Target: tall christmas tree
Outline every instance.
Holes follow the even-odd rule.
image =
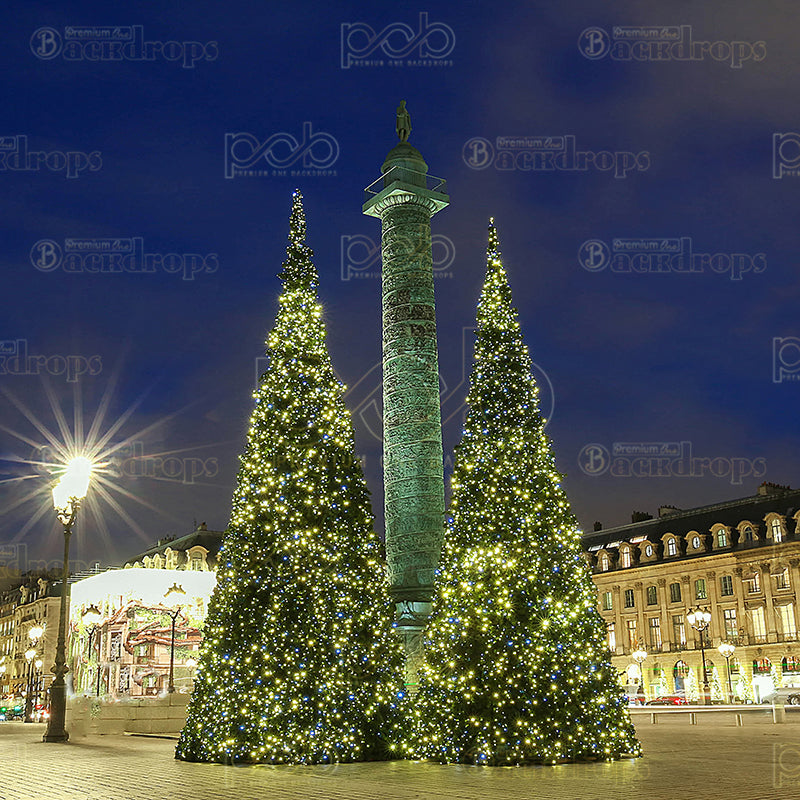
[[[611,758],[640,751],[610,661],[602,620],[596,609],[596,591],[580,551],[580,534],[555,466],[552,449],[539,411],[538,392],[502,261],[496,229],[490,222],[487,273],[478,307],[476,344],[463,437],[456,450],[451,503],[433,613],[426,635],[426,662],[422,670],[414,715],[416,755],[447,762],[499,765]]]
[[[392,632],[392,613],[361,464],[355,457],[353,427],[343,400],[344,386],[336,379],[329,357],[311,250],[305,244],[306,225],[300,192],[294,194],[278,319],[267,340],[268,365],[258,388],[232,506],[231,520],[218,558],[218,584],[211,599],[194,691],[175,755],[180,759],[212,762],[317,763],[399,757],[403,748],[398,709],[402,699],[403,657],[399,641]]]

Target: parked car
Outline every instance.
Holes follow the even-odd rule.
[[[682,705],[688,705],[687,700],[683,697],[675,695],[669,696],[662,696],[647,701],[645,705],[675,706]]]
[[[762,696],[762,702],[770,704],[786,704],[796,706],[800,705],[800,687],[783,687],[774,689],[772,693]]]

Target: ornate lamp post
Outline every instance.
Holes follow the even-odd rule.
[[[692,628],[698,631],[700,635],[700,641],[703,675],[703,684],[704,704],[708,705],[710,701],[710,697],[707,668],[704,649],[704,633],[709,626],[711,621],[711,614],[707,609],[702,609],[698,606],[694,609],[689,611],[687,615],[687,619]]]
[[[62,573],[62,590],[60,606],[58,636],[53,670],[54,678],[50,688],[50,713],[47,729],[43,737],[43,742],[67,742],[69,737],[65,727],[66,705],[66,689],[65,676],[68,671],[66,660],[66,631],[68,611],[69,543],[80,505],[88,490],[92,468],[91,462],[86,457],[76,457],[68,463],[66,470],[52,490],[53,502],[57,517],[64,529],[64,553]]]
[[[181,611],[181,607],[179,604],[174,610],[168,613],[172,620],[170,657],[168,693],[174,693],[175,689],[174,682],[174,662],[175,632],[176,620]],[[170,599],[170,597],[176,597],[186,594],[182,587],[175,583],[165,594],[165,599]]]
[[[95,635],[100,632],[100,622],[103,618],[101,612],[95,605],[91,605],[82,615],[82,620],[89,626],[88,631],[88,661],[91,661],[92,649],[92,641]],[[100,687],[100,657],[101,649],[98,634],[98,650],[96,684],[96,696],[99,697]]]
[[[636,649],[630,654],[639,667],[642,693],[646,698],[646,690],[644,678],[644,672],[642,668],[642,665],[648,654],[640,642]]]
[[[28,678],[26,695],[25,714],[24,721],[27,723],[33,722],[33,662],[38,652],[37,649],[38,642],[45,630],[40,626],[36,625],[29,630],[29,637],[31,641],[31,647],[25,652],[25,656],[28,666]]]
[[[36,710],[39,703],[40,684],[42,683],[42,676],[41,669],[44,661],[40,658],[34,662],[35,670],[36,668],[35,677],[34,706],[34,715],[36,714]]]
[[[718,650],[722,656],[726,659],[726,667],[729,699],[729,703],[733,703],[733,695],[730,668],[730,658],[735,650],[736,649],[734,645],[723,641],[718,647]]]

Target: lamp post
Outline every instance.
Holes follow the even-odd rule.
[[[45,630],[39,625],[34,625],[29,631],[29,637],[31,641],[31,646],[25,653],[25,658],[28,664],[28,679],[26,695],[25,714],[24,721],[27,723],[33,722],[33,662],[37,654],[37,648],[38,642]]]
[[[707,609],[702,609],[698,606],[694,609],[689,611],[687,615],[687,619],[692,627],[700,633],[700,641],[703,675],[703,693],[704,704],[709,704],[710,700],[708,677],[704,647],[704,632],[709,627],[711,620],[711,614]]]
[[[68,671],[66,660],[66,630],[68,610],[69,542],[81,502],[87,493],[91,476],[92,466],[90,460],[82,456],[72,459],[68,464],[66,470],[52,490],[53,504],[58,519],[64,530],[64,552],[62,572],[62,586],[55,663],[53,667],[54,679],[50,687],[50,714],[46,731],[43,737],[43,742],[67,742],[69,737],[65,727],[66,705],[66,689],[65,676]]]
[[[648,654],[640,642],[636,649],[630,654],[639,667],[642,693],[646,699],[646,690],[644,678],[644,672],[642,668],[642,665]]]
[[[82,618],[85,624],[89,625],[88,632],[88,661],[91,661],[92,649],[92,642],[94,635],[100,631],[100,622],[102,618],[102,612],[94,605],[92,605],[83,613]],[[100,687],[100,661],[101,649],[98,635],[98,648],[96,686],[96,696],[99,697]]]
[[[171,618],[172,623],[171,628],[171,641],[170,654],[169,677],[167,692],[173,694],[175,690],[174,681],[174,662],[175,632],[176,620],[181,611],[181,607],[179,604],[174,610],[168,613]],[[165,599],[169,600],[171,596],[177,597],[186,594],[182,587],[176,583],[165,592]]]
[[[44,661],[40,658],[33,662],[36,670],[35,677],[34,708],[34,715],[36,714],[36,710],[39,703],[39,696],[40,684],[42,681],[41,669]]]
[[[733,695],[730,668],[730,658],[735,650],[736,649],[734,645],[726,642],[724,642],[719,645],[718,650],[722,656],[726,659],[726,667],[729,698],[729,703],[733,703]]]

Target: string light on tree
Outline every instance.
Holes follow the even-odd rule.
[[[539,409],[538,392],[502,261],[496,229],[490,222],[486,280],[478,306],[476,347],[463,437],[456,449],[451,504],[433,614],[426,635],[426,657],[413,716],[415,755],[445,762],[499,765],[613,758],[640,751],[610,661],[603,622],[595,607],[596,591],[580,550],[580,533],[563,488]]]
[[[343,401],[344,388],[335,376],[329,356],[312,252],[305,243],[306,225],[300,192],[294,192],[287,256],[280,275],[283,285],[276,322],[267,339],[268,366],[258,387],[232,506],[231,519],[219,557],[218,583],[211,600],[189,713],[176,750],[178,759],[215,762],[316,763],[394,758],[404,754],[401,719],[403,657],[399,640],[392,634],[392,614],[363,472],[355,455],[352,423]]]

